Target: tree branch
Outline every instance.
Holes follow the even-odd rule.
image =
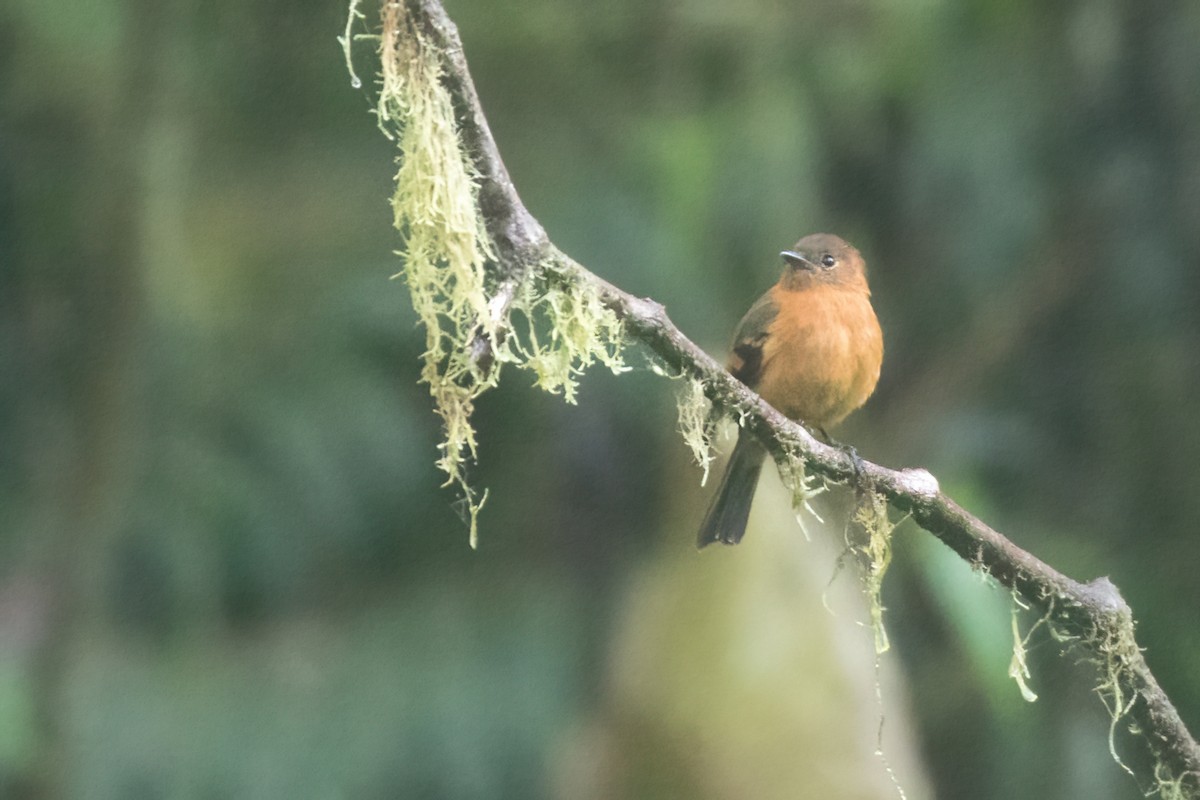
[[[1116,718],[1127,719],[1141,734],[1156,762],[1155,774],[1145,776],[1148,785],[1179,787],[1179,796],[1200,797],[1200,748],[1155,679],[1134,639],[1134,623],[1130,608],[1107,577],[1079,584],[1019,547],[941,493],[934,477],[924,470],[893,470],[865,461],[858,473],[846,452],[817,440],[808,430],[777,412],[679,331],[658,302],[631,295],[595,275],[557,249],[520,200],[500,156],[472,82],[458,32],[438,0],[403,0],[416,27],[437,47],[443,62],[443,81],[459,113],[460,137],[471,153],[480,178],[479,207],[494,246],[501,288],[489,309],[500,319],[520,284],[534,274],[568,287],[589,286],[624,323],[627,335],[653,351],[669,368],[701,380],[712,401],[725,410],[736,412],[779,462],[801,456],[810,472],[843,484],[862,480],[975,567],[983,570],[1038,610],[1062,633],[1087,650],[1101,671],[1099,691]],[[491,347],[477,338],[471,346],[477,361],[490,364]]]

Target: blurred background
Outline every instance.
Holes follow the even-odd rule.
[[[73,7],[9,0],[0,12],[0,798],[897,798],[888,767],[912,798],[1140,798],[1142,788],[1112,761],[1093,668],[1039,631],[1030,641],[1033,705],[1008,678],[1011,601],[927,535],[903,523],[884,596],[893,648],[882,660],[883,760],[868,619],[853,569],[837,570],[849,502],[838,491],[821,498],[806,542],[770,469],[742,547],[695,552],[694,534],[708,496],[675,429],[674,385],[645,371],[588,374],[576,407],[539,392],[516,370],[478,404],[481,456],[473,480],[490,491],[476,553],[433,464],[440,432],[418,375],[422,339],[401,281],[388,205],[393,149],[375,128],[367,93],[352,89],[336,39],[345,25],[343,2],[93,0]],[[1194,731],[1200,728],[1200,491],[1200,5],[1185,0],[728,2],[450,0],[490,122],[524,201],[563,249],[622,288],[664,302],[676,324],[718,357],[741,313],[778,275],[777,252],[805,233],[829,229],[866,254],[888,347],[879,392],[836,435],[886,466],[927,466],[957,500],[1075,579],[1110,575],[1134,608],[1149,664]],[[1141,747],[1119,727],[1116,748],[1134,765]],[[375,72],[369,43],[358,45],[359,73]]]

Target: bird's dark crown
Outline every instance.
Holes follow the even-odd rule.
[[[817,284],[833,284],[866,287],[865,264],[857,249],[836,235],[824,233],[815,233],[800,239],[791,249],[783,251],[780,255],[788,265],[783,276],[783,282],[786,288],[798,289]]]

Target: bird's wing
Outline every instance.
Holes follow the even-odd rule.
[[[777,315],[779,309],[769,292],[757,300],[742,319],[735,334],[734,343],[728,365],[731,375],[753,389],[761,377],[763,346],[767,338],[770,326]]]

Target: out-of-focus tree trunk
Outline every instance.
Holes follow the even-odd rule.
[[[813,541],[806,542],[792,519],[787,495],[769,467],[751,520],[753,547],[712,549],[701,554],[679,544],[688,537],[672,535],[627,590],[605,689],[595,712],[564,751],[556,792],[559,798],[686,797],[708,800],[743,798],[854,798],[858,800],[889,800],[900,796],[889,770],[910,798],[931,796],[909,719],[903,683],[892,668],[897,659],[885,655],[882,685],[883,708],[877,700],[869,616],[855,569],[849,566],[833,581],[842,525],[850,511],[842,496],[820,503],[829,524],[807,519]],[[695,504],[682,501],[671,518],[671,528],[698,523]],[[883,714],[883,758],[876,754]]]
[[[22,311],[29,350],[65,366],[33,394],[26,409],[39,436],[27,440],[23,457],[30,475],[38,552],[30,569],[37,579],[44,626],[34,657],[36,747],[28,788],[29,797],[51,799],[68,797],[71,775],[67,688],[77,647],[104,618],[113,544],[139,475],[144,438],[142,418],[145,304],[144,279],[145,153],[170,42],[164,39],[173,4],[134,0],[126,4],[121,46],[116,49],[110,84],[81,73],[78,94],[68,102],[68,122],[76,135],[78,181],[57,222],[61,235],[26,244],[56,252],[27,252]],[[74,245],[64,251],[63,239]]]

